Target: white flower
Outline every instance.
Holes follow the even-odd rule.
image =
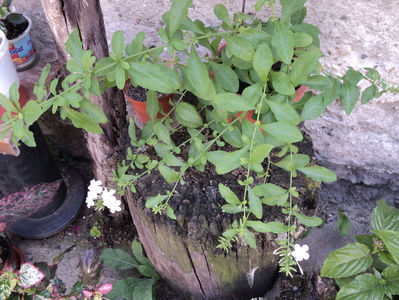
[[[294,249],[295,250],[291,252],[291,254],[297,262],[299,262],[303,260],[308,260],[310,256],[309,255],[308,251],[309,249],[308,245],[304,244],[306,245],[300,246],[299,244],[295,244]]]
[[[107,190],[105,187],[104,189],[101,196],[101,197],[103,201],[103,205],[107,207],[111,212],[111,213],[115,213],[117,211],[121,211],[121,206],[120,208],[121,202],[121,201],[117,199],[114,195],[115,194],[115,190],[109,189],[111,190]]]
[[[98,199],[96,198],[98,197],[91,197],[93,196],[89,193],[91,192],[89,192],[86,198],[86,203],[88,208],[89,208],[95,205],[94,200]]]
[[[88,208],[89,208],[95,205],[94,201],[98,199],[98,195],[102,193],[103,189],[101,186],[102,182],[99,180],[92,179],[88,188],[89,191],[88,192],[86,199],[86,203]]]
[[[101,186],[102,183],[101,180],[98,180],[92,179],[88,188],[90,193],[91,191],[93,194],[97,194],[97,195],[102,193],[103,189]]]

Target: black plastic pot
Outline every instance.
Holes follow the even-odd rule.
[[[58,166],[51,157],[50,152],[46,143],[37,124],[34,124],[31,129],[34,133],[37,146],[31,147],[21,144],[19,156],[0,155],[0,191],[6,195],[20,190],[24,187],[34,185],[45,182],[52,182],[58,179],[64,179],[57,193],[53,199],[48,205],[41,208],[32,216],[19,220],[8,229],[12,232],[23,237],[36,239],[50,236],[64,229],[78,214],[83,202],[85,194],[85,188],[83,180],[78,172],[74,169],[66,165]]]

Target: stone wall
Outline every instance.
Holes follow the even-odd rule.
[[[319,119],[305,123],[304,128],[312,137],[316,154],[321,164],[325,165],[336,171],[339,177],[354,182],[362,182],[368,184],[379,184],[388,183],[399,188],[399,96],[386,95],[366,105],[356,107],[350,117],[345,114],[338,103],[333,104]],[[399,28],[397,24],[399,5],[398,0],[307,0],[308,14],[307,21],[319,27],[321,31],[321,47],[325,57],[321,60],[326,70],[342,74],[348,65],[356,69],[362,67],[376,67],[386,79],[399,82]],[[146,45],[153,45],[159,42],[156,32],[162,24],[160,17],[170,6],[171,0],[101,0],[108,38],[117,30],[124,31],[128,42],[140,31],[146,31]],[[35,24],[32,30],[38,49],[54,48],[40,5],[35,1],[13,0],[17,10],[25,13],[30,16]],[[218,23],[212,12],[215,4],[222,3],[227,6],[231,13],[241,9],[241,1],[194,0],[188,12],[192,18],[199,18],[211,25]],[[246,0],[246,11],[255,14],[253,7],[255,0]],[[261,14],[268,15],[264,8]]]

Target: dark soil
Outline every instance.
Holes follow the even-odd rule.
[[[198,231],[195,237],[207,243],[216,243],[221,233],[227,229],[233,221],[239,219],[240,214],[232,215],[222,211],[220,207],[226,203],[219,193],[218,185],[221,183],[231,188],[240,199],[244,192],[244,187],[239,185],[236,180],[246,180],[246,169],[240,167],[227,174],[217,175],[213,164],[207,163],[203,172],[193,168],[186,172],[183,177],[185,185],[179,184],[169,204],[173,209],[177,217],[177,223],[165,216],[160,216],[159,222],[169,222],[179,233]],[[150,175],[144,177],[137,186],[140,193],[143,207],[146,200],[151,196],[162,194],[172,190],[173,186],[167,183],[156,170]],[[293,184],[301,195],[295,204],[301,202],[302,212],[310,216],[315,214],[316,203],[319,196],[318,189],[309,190],[307,178],[298,172],[298,176],[293,179]],[[272,167],[270,171],[270,182],[285,188],[289,188],[289,173],[277,167]],[[263,219],[267,221],[283,220],[280,208],[264,206]],[[308,137],[301,144],[297,145],[300,153],[304,153],[313,157],[312,143]],[[190,137],[186,131],[179,131],[171,137],[177,146]],[[227,145],[221,148],[214,145],[212,150],[234,151],[231,147]],[[188,147],[184,147],[180,155],[181,159],[187,161]],[[255,180],[255,184],[261,184],[263,179],[256,179],[256,174],[250,174]],[[282,159],[277,157],[277,152],[271,155],[273,161]],[[153,155],[156,153],[149,148],[148,154]],[[203,133],[211,138],[210,133]],[[267,162],[263,165],[266,169]],[[148,210],[149,215],[153,213]]]
[[[132,100],[140,102],[146,102],[147,92],[147,90],[139,86],[135,87],[134,87],[130,85],[129,86],[126,92],[126,93]],[[157,96],[160,97],[167,94],[159,93],[157,91]]]
[[[140,102],[146,102],[146,91],[144,88],[137,86],[139,87],[135,87],[129,86],[131,87],[127,89],[126,93],[132,100]]]
[[[279,296],[276,296],[274,300],[332,300],[336,298],[337,288],[332,279],[322,278],[315,274],[307,275],[306,273],[303,275],[294,275],[293,278],[282,276],[281,277],[278,283],[279,287]]]
[[[6,35],[7,39],[11,40],[16,38],[23,34],[26,29],[28,28],[29,24],[28,20],[20,14],[12,13],[11,13],[4,19],[4,23],[6,28],[7,33]]]

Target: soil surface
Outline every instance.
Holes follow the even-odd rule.
[[[28,20],[26,18],[19,14],[12,14],[14,13],[10,14],[4,19],[4,23],[6,28],[7,33],[6,34],[8,40],[11,40],[16,38],[23,34],[26,29],[28,28],[29,24]]]
[[[144,88],[137,86],[139,87],[135,87],[129,86],[127,90],[126,89],[126,93],[132,100],[140,102],[146,102],[146,91]]]

